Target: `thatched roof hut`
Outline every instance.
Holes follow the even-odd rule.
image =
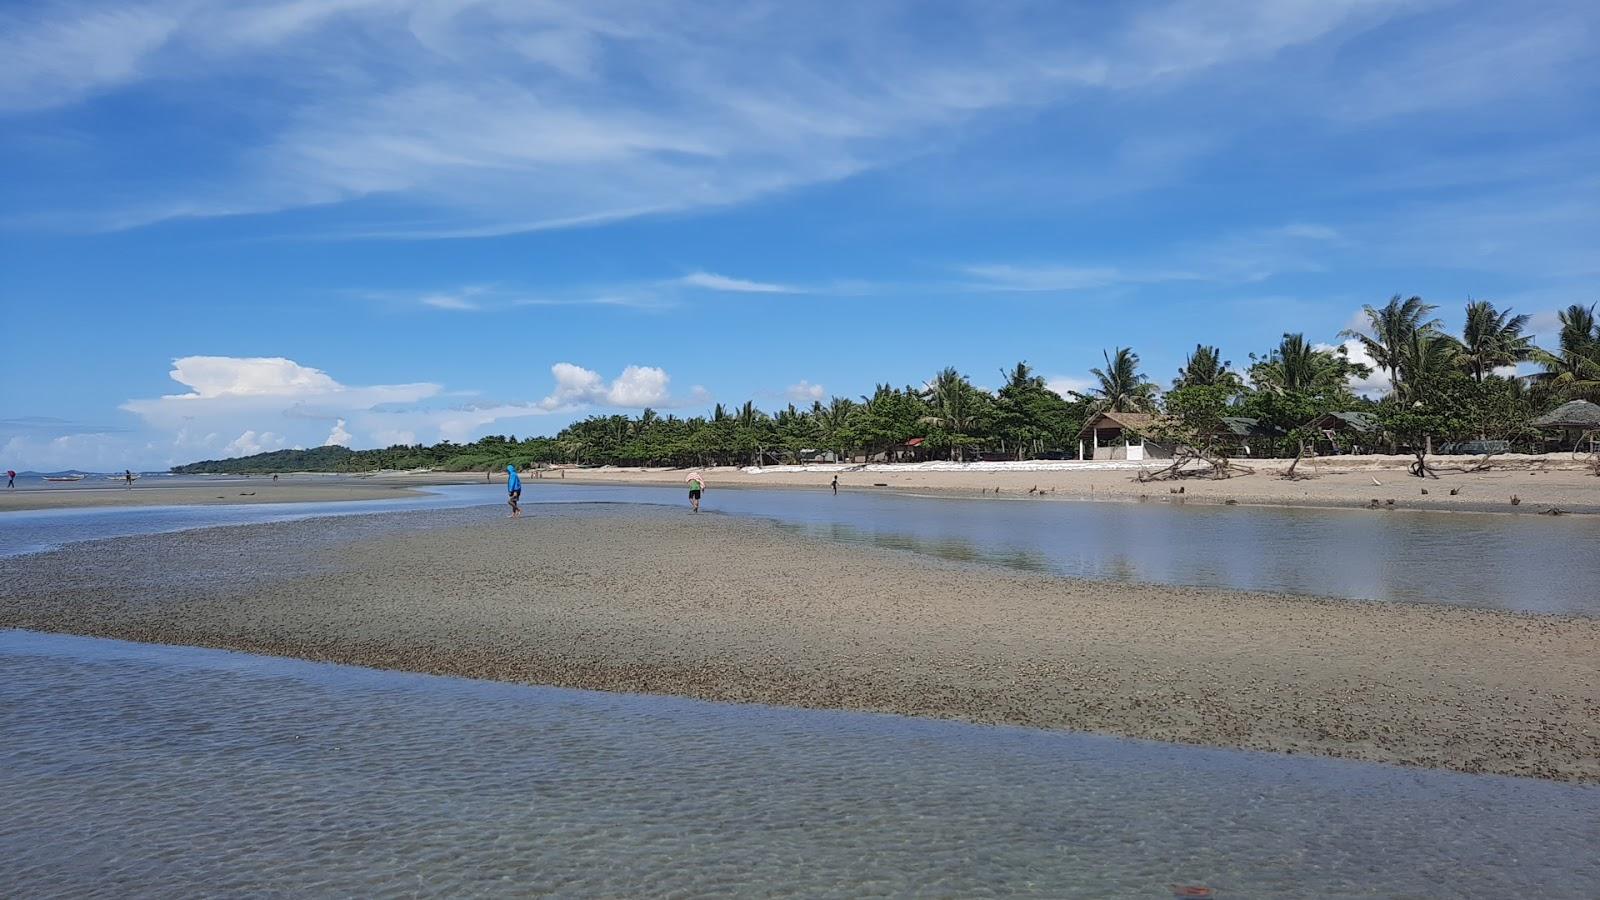
[[[1551,440],[1558,442],[1558,446],[1570,445],[1575,449],[1579,449],[1586,436],[1591,449],[1600,448],[1600,405],[1584,400],[1572,400],[1541,416],[1534,418],[1530,423],[1533,427],[1551,433]]]
[[[1139,460],[1149,458],[1170,458],[1170,448],[1147,442],[1146,437],[1156,425],[1158,417],[1152,413],[1103,410],[1090,417],[1079,432],[1079,458]]]
[[[1600,405],[1582,399],[1570,401],[1543,415],[1532,419],[1530,424],[1536,428],[1590,430],[1600,430]]]

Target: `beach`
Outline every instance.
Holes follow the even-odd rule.
[[[1567,453],[1536,456],[1510,456],[1492,461],[1490,470],[1478,472],[1449,471],[1450,467],[1470,468],[1480,457],[1430,457],[1431,463],[1444,469],[1438,478],[1414,478],[1406,470],[1413,456],[1324,457],[1302,462],[1295,472],[1308,478],[1282,478],[1292,460],[1235,460],[1254,471],[1218,481],[1204,476],[1141,483],[1139,472],[1152,473],[1168,464],[1162,461],[1114,462],[1103,468],[1093,463],[1042,464],[1030,472],[1026,463],[966,468],[907,465],[865,467],[838,465],[703,468],[711,489],[734,487],[800,487],[825,489],[837,473],[841,490],[884,490],[1035,499],[1157,501],[1367,509],[1376,501],[1382,508],[1482,512],[1600,514],[1600,476]],[[688,469],[609,468],[567,469],[565,480],[589,483],[660,484],[681,485]]]
[[[104,540],[64,550],[0,560],[0,626],[212,647],[396,669],[557,686],[805,707],[857,710],[1104,733],[1138,738],[1590,783],[1600,782],[1600,622],[1590,619],[1417,605],[1325,600],[1242,591],[1083,581],[988,568],[806,538],[756,520],[635,507],[577,505],[512,521],[484,508],[439,513],[431,524],[384,532],[366,515]]]
[[[437,473],[425,477],[393,478],[358,478],[308,473],[283,476],[275,483],[270,476],[219,476],[211,483],[164,484],[159,477],[142,477],[130,488],[121,485],[42,487],[32,482],[23,489],[0,492],[0,511],[135,506],[171,506],[358,501],[417,495],[413,488],[426,485],[483,482],[483,473]]]
[[[711,490],[751,487],[827,489],[836,474],[842,490],[893,491],[1002,499],[1144,501],[1328,508],[1371,508],[1441,511],[1600,515],[1600,477],[1569,454],[1500,457],[1486,472],[1448,471],[1477,463],[1478,457],[1432,457],[1434,464],[1446,468],[1437,479],[1418,479],[1406,472],[1411,456],[1325,457],[1301,463],[1296,472],[1312,477],[1292,480],[1281,477],[1291,460],[1242,460],[1255,471],[1220,480],[1198,477],[1141,483],[1137,476],[1161,469],[1162,461],[1095,463],[991,464],[984,467],[869,466],[839,465],[682,468],[604,467],[561,467],[523,474],[529,490],[545,480],[574,484],[627,484],[683,486],[690,471],[702,471]],[[363,476],[298,473],[283,475],[275,484],[269,476],[215,476],[215,483],[171,485],[147,476],[128,489],[121,486],[48,488],[29,483],[27,489],[0,493],[0,511],[105,506],[203,505],[370,500],[406,496],[428,486],[484,483],[483,472],[382,472]],[[493,483],[504,484],[504,472],[496,472]]]

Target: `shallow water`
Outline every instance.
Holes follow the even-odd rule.
[[[1091,579],[1252,589],[1357,599],[1427,602],[1562,614],[1600,616],[1600,518],[1163,504],[1148,503],[929,498],[887,493],[741,489],[716,491],[707,496],[706,511],[767,518],[808,535],[956,559]],[[504,486],[462,485],[430,489],[429,496],[358,502],[52,510],[0,513],[0,556],[36,551],[76,541],[219,525],[504,503]],[[684,509],[683,491],[669,487],[569,485],[529,479],[525,496],[527,504],[585,502],[649,504]]]
[[[1590,897],[1600,878],[1600,788],[884,716],[780,709],[485,683],[234,654],[0,631],[0,883],[15,896],[357,895],[778,896],[926,896],[1171,897],[1170,884],[1206,884],[1220,897]]]

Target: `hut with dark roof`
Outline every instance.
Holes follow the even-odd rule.
[[[1531,420],[1530,425],[1542,431],[1562,448],[1578,449],[1580,444],[1586,442],[1591,449],[1600,449],[1600,405],[1582,399],[1570,401],[1543,415]]]
[[[1359,411],[1345,411],[1324,413],[1308,423],[1310,428],[1319,433],[1323,439],[1317,442],[1319,451],[1325,444],[1335,452],[1351,452],[1372,451],[1376,449],[1381,439],[1382,429],[1372,414]]]

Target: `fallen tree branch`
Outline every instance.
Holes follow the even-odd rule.
[[[1255,474],[1253,468],[1234,463],[1227,457],[1209,448],[1200,451],[1183,445],[1174,452],[1173,462],[1166,467],[1153,471],[1140,471],[1135,478],[1142,483],[1194,477],[1208,477],[1215,480],[1230,478],[1235,474]],[[1207,468],[1185,468],[1190,462],[1200,462],[1206,464]]]

